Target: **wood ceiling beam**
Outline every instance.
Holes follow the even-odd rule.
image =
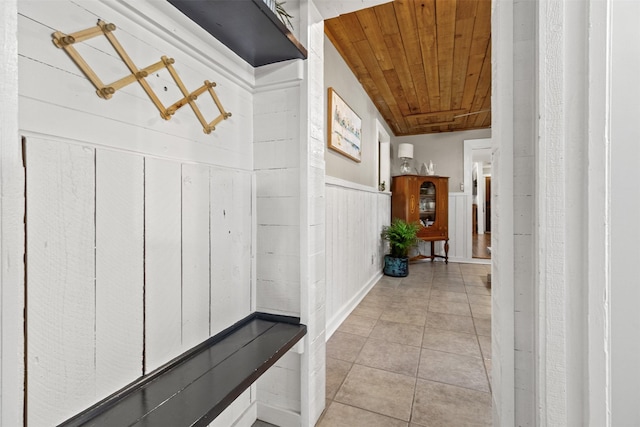
[[[424,129],[437,126],[441,126],[455,124],[459,122],[456,120],[452,120],[450,121],[446,121],[430,123],[426,123],[413,127],[418,130],[420,129]]]
[[[409,132],[405,133],[398,134],[395,136],[403,136],[422,135],[432,133],[437,133],[450,132],[471,130],[482,129],[486,129],[491,128],[490,124],[481,126],[463,126],[453,124],[455,125],[449,125],[447,129],[443,130],[438,126],[438,130],[429,132],[421,129],[412,128]]]
[[[432,117],[448,115],[454,115],[466,113],[469,111],[466,109],[454,109],[456,110],[440,111],[435,111],[427,113],[422,113],[407,115],[406,118],[413,119],[427,118]]]

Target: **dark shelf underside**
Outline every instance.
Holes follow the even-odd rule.
[[[246,61],[254,67],[296,58],[306,59],[307,51],[295,38],[289,30],[269,8],[262,0],[168,0],[178,9]]]

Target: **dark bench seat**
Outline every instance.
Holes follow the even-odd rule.
[[[299,323],[299,318],[258,313],[253,314],[180,356],[161,368],[142,378],[61,424],[65,427],[78,426],[137,426],[170,427],[193,426],[206,426],[211,422],[261,375],[300,340],[306,333],[306,326]]]

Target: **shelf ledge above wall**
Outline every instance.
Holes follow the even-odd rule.
[[[261,0],[168,0],[171,4],[229,48],[244,60],[254,67],[292,59],[307,59],[307,50],[293,35],[272,10]]]

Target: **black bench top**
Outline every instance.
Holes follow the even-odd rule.
[[[90,426],[180,427],[185,426],[207,426],[248,387],[302,338],[306,333],[306,326],[299,323],[299,318],[261,313],[254,313],[241,321],[183,354],[159,369],[145,376],[63,423],[61,427]]]

